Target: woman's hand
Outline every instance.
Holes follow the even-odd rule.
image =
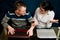
[[[54,20],[50,20],[50,22],[55,23],[60,23],[58,21],[60,20],[56,19],[58,20],[52,19]]]

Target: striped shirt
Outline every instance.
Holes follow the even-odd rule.
[[[6,14],[1,23],[4,27],[6,27],[10,24],[6,23],[10,20],[13,22],[9,22],[12,24],[12,27],[16,27],[19,28],[17,27],[24,28],[28,26],[25,26],[29,23],[26,22],[31,22],[32,18],[33,17],[29,14],[31,13],[26,13],[26,15],[22,16],[18,16],[14,13],[6,13]]]

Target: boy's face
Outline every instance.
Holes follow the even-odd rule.
[[[26,13],[26,7],[21,6],[23,7],[17,8],[18,9],[14,12],[16,12],[16,14],[21,15],[25,15]]]

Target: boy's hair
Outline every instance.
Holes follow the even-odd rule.
[[[40,4],[40,5],[45,11],[49,10],[53,10],[53,7],[49,1],[45,1]]]
[[[23,6],[24,7],[26,7],[26,4],[21,1],[16,1],[14,4],[14,11]]]
[[[25,7],[26,7],[25,3],[24,3],[20,1],[16,1],[15,3],[15,7],[16,9],[22,6]]]

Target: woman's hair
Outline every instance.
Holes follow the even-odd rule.
[[[53,10],[53,7],[49,1],[45,1],[41,3],[40,6],[41,7],[46,11],[49,10]]]

